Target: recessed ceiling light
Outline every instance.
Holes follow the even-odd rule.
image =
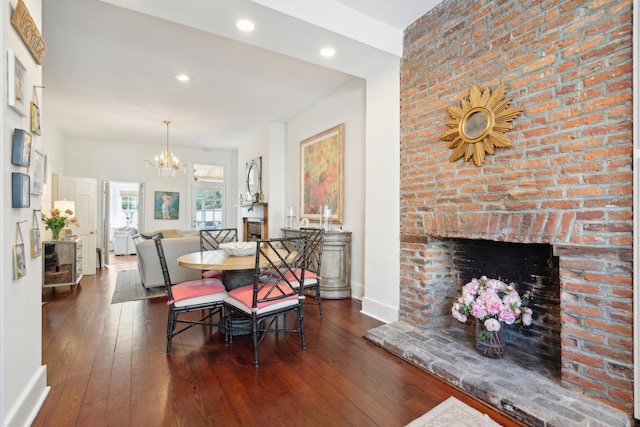
[[[188,75],[184,74],[178,74],[176,75],[175,76],[176,80],[183,82],[186,82],[190,80],[190,78]]]
[[[329,47],[324,47],[326,48],[321,49],[320,54],[324,57],[332,57],[335,55],[335,51],[333,48]]]
[[[244,19],[237,21],[236,25],[238,29],[242,31],[249,32],[253,31],[255,27],[253,23],[251,21]]]

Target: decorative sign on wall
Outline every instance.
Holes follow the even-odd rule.
[[[46,44],[41,34],[31,16],[23,1],[19,0],[11,18],[11,23],[33,57],[36,63],[41,65],[46,54],[47,48]]]
[[[451,141],[448,147],[454,150],[450,160],[455,161],[464,156],[465,161],[472,157],[476,166],[480,166],[484,163],[485,153],[494,154],[494,147],[506,148],[511,146],[510,139],[504,134],[514,126],[510,123],[522,113],[522,109],[509,106],[511,99],[504,99],[506,91],[506,86],[503,82],[492,93],[488,87],[481,93],[476,85],[472,86],[468,99],[464,98],[460,101],[460,106],[453,106],[449,108],[449,113],[453,120],[447,123],[451,129],[441,136],[444,141]]]

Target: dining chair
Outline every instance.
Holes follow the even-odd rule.
[[[163,275],[168,301],[167,342],[166,355],[170,354],[173,337],[196,325],[214,326],[213,317],[218,313],[220,321],[215,324],[220,325],[224,319],[224,299],[227,293],[221,281],[216,278],[205,278],[172,284],[162,243],[162,239],[158,236],[153,236]],[[180,319],[181,314],[202,310],[202,317],[198,320]],[[178,329],[178,324],[186,325]]]
[[[200,239],[200,250],[203,251],[218,250],[220,244],[228,242],[238,242],[238,237],[237,228],[225,228],[221,229],[203,229],[199,231]],[[201,273],[203,278],[216,278],[220,279],[222,276],[222,272],[218,270],[205,270]]]
[[[303,282],[303,286],[304,290],[313,290],[315,293],[315,301],[305,300],[304,303],[309,304],[318,305],[320,315],[323,315],[320,287],[320,282],[321,278],[320,274],[322,262],[322,256],[324,241],[324,230],[320,228],[315,228],[308,227],[304,228],[299,228],[300,232],[305,234],[307,238],[306,243],[305,257],[301,261],[304,266],[305,272]]]
[[[217,250],[220,243],[230,242],[234,242],[238,241],[238,237],[237,228],[225,228],[221,229],[204,229],[200,230],[200,246],[202,251]]]
[[[250,323],[254,353],[254,365],[258,368],[258,347],[268,333],[300,333],[302,348],[306,348],[304,329],[302,303],[304,298],[303,289],[300,283],[304,275],[304,263],[300,263],[305,256],[306,244],[306,235],[301,234],[293,237],[288,237],[256,240],[256,253],[253,283],[231,290],[225,298],[225,344],[232,344],[235,328],[242,328],[237,321],[238,318],[246,318]],[[278,316],[295,313],[297,317],[297,327],[291,328],[278,324]]]

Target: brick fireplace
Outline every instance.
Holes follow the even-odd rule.
[[[522,2],[448,0],[406,29],[401,74],[401,237],[400,320],[422,329],[454,327],[450,311],[452,300],[465,279],[455,271],[448,249],[448,238],[549,245],[558,264],[559,289],[560,385],[631,414],[633,402],[632,225],[632,4],[631,0]],[[493,88],[507,82],[507,97],[524,111],[508,134],[513,146],[487,156],[482,167],[462,160],[450,162],[451,151],[440,137],[447,129],[447,108],[468,95],[471,85]]]

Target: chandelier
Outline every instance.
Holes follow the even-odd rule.
[[[146,166],[151,166],[156,168],[159,176],[175,176],[176,171],[186,171],[186,165],[174,155],[173,151],[169,147],[169,127],[170,121],[163,121],[167,127],[167,135],[166,146],[160,154],[161,155],[155,157],[153,161],[146,160]]]

